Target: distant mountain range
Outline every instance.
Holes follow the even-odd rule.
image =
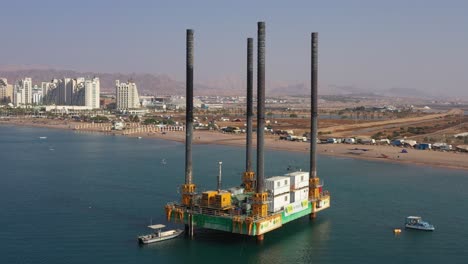
[[[14,83],[15,81],[25,77],[31,77],[34,84],[40,85],[42,81],[49,81],[55,78],[62,78],[67,77],[71,78],[96,76],[100,78],[102,92],[114,92],[114,86],[115,80],[125,81],[132,80],[137,84],[140,94],[163,95],[185,95],[185,81],[181,81],[175,80],[164,74],[156,75],[155,74],[123,73],[105,73],[83,72],[68,70],[59,70],[42,68],[30,69],[18,67],[0,67],[0,78],[7,78],[9,83]],[[416,89],[406,88],[392,88],[384,90],[376,91],[367,90],[352,86],[329,85],[325,87],[320,87],[320,94],[333,95],[348,95],[406,97],[429,98],[433,96]],[[233,77],[228,77],[221,80],[214,80],[195,84],[195,93],[198,95],[245,95],[245,80]],[[301,83],[291,84],[267,82],[266,87],[268,96],[280,96],[284,95],[297,96],[310,94],[310,83],[305,82]]]
[[[40,83],[52,80],[54,78],[60,79],[66,77],[70,78],[85,77],[91,77],[95,76],[100,78],[101,86],[101,92],[111,92],[115,91],[115,80],[125,81],[132,80],[137,84],[140,94],[154,94],[173,95],[184,94],[185,86],[183,82],[176,81],[165,75],[140,74],[134,73],[127,74],[117,73],[104,73],[84,72],[80,72],[69,70],[39,69],[29,69],[7,70],[0,69],[0,76],[8,79],[8,83],[12,83],[16,80],[26,77],[31,77],[34,84],[40,85]]]
[[[420,98],[430,98],[434,96],[416,89],[410,88],[393,88],[381,90],[370,90],[352,86],[329,85],[325,87],[319,87],[319,93],[325,95],[362,96],[367,97],[374,96],[397,97]],[[271,94],[278,95],[283,95],[286,91],[287,95],[304,95],[310,93],[310,82],[308,83],[303,83],[295,84],[274,88],[272,89]]]

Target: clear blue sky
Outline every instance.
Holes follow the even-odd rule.
[[[2,1],[0,31],[2,35],[0,47],[0,65],[45,65],[53,68],[103,72],[141,72],[165,74],[182,81],[185,77],[185,28],[195,29],[195,77],[198,82],[223,79],[227,76],[243,78],[245,70],[246,37],[256,37],[256,21],[266,21],[267,31],[267,79],[276,82],[294,83],[309,80],[310,32],[319,31],[320,85],[353,86],[377,90],[395,87],[419,89],[441,94],[451,93],[468,96],[468,1],[397,0],[393,1],[210,1],[199,0],[195,1],[94,1],[8,0]]]

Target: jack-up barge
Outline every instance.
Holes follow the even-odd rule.
[[[186,131],[185,154],[185,182],[181,188],[181,201],[168,203],[165,207],[165,211],[168,221],[184,223],[187,234],[193,238],[194,227],[199,228],[211,229],[257,237],[257,240],[263,240],[265,233],[277,229],[290,222],[305,216],[315,218],[317,213],[330,207],[330,193],[325,190],[317,174],[316,146],[317,142],[317,68],[318,32],[311,33],[311,120],[310,143],[310,172],[299,171],[264,179],[264,137],[265,119],[265,22],[258,22],[257,57],[257,167],[256,175],[251,167],[252,146],[253,90],[253,38],[247,38],[247,104],[246,169],[242,176],[242,182],[240,186],[227,189],[221,189],[221,178],[218,179],[218,189],[198,193],[192,175],[193,98],[194,39],[192,29],[187,29],[186,50]]]

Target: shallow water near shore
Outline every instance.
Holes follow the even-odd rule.
[[[468,256],[466,241],[468,234],[466,202],[468,198],[468,173],[464,171],[351,159],[318,156],[319,175],[332,195],[332,207],[312,222],[306,217],[267,234],[263,243],[259,244],[248,237],[231,235],[227,233],[197,230],[195,240],[180,238],[143,247],[137,245],[136,236],[150,232],[146,227],[151,223],[165,223],[163,206],[166,202],[178,199],[177,187],[184,182],[184,144],[156,139],[143,139],[37,128],[0,126],[0,159],[1,163],[0,182],[0,263],[156,263],[211,262],[286,263],[466,263]],[[194,145],[194,181],[200,191],[216,188],[217,161],[223,161],[223,186],[229,187],[239,184],[244,165],[244,148],[210,145]],[[266,175],[275,176],[287,172],[287,167],[308,170],[308,155],[302,153],[266,150]],[[419,215],[436,226],[436,232],[424,232],[405,230],[399,235],[393,235],[392,228],[403,228],[404,216]]]

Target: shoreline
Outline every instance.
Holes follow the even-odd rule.
[[[410,164],[424,166],[462,170],[468,170],[468,153],[449,152],[422,150],[407,148],[408,153],[401,153],[403,148],[383,145],[333,144],[317,144],[317,154],[335,157],[348,158],[373,161],[379,161],[403,164],[407,165]],[[132,137],[133,138],[154,138],[185,143],[185,132],[181,131],[173,131],[163,134],[160,132],[141,132],[128,135],[124,135],[122,131],[102,131],[100,127],[95,127],[77,130],[73,129],[78,125],[83,123],[52,120],[42,120],[18,119],[6,121],[0,119],[0,125],[48,128],[52,129],[69,130],[79,132],[85,132]],[[193,144],[221,145],[245,147],[245,134],[236,135],[230,134],[225,134],[214,131],[208,131],[194,130]],[[288,151],[305,153],[309,153],[310,144],[303,142],[295,142],[279,140],[277,136],[265,135],[265,148],[271,150]],[[256,139],[254,136],[253,142],[254,150],[256,146]]]

